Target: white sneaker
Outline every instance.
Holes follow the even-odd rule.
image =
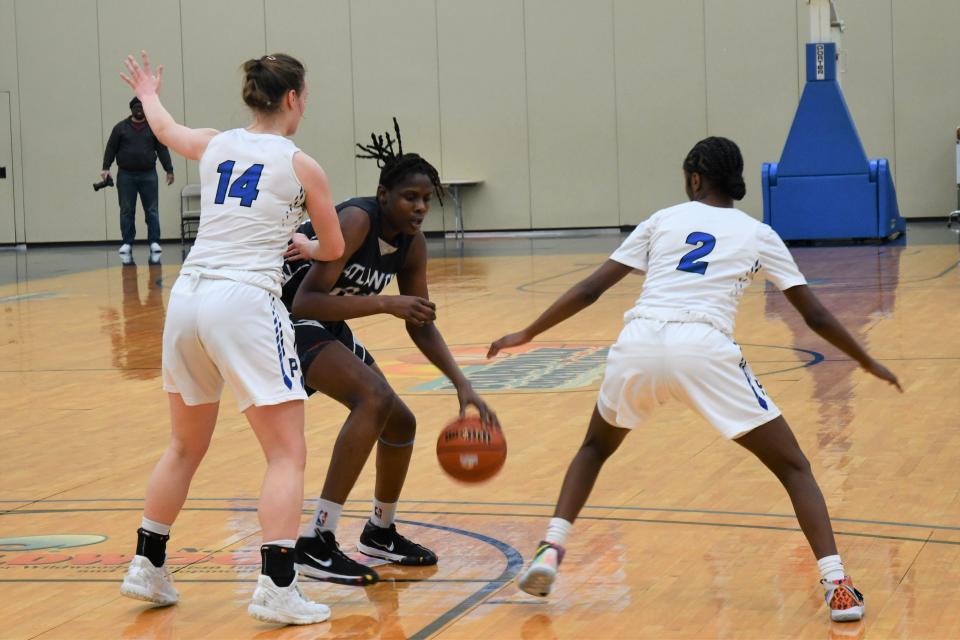
[[[132,248],[130,244],[125,243],[120,246],[118,253],[123,254],[130,254],[132,250]]]
[[[326,621],[330,616],[330,609],[325,605],[309,600],[298,587],[296,575],[292,584],[286,587],[278,587],[269,576],[261,574],[247,612],[254,618],[266,622],[285,624],[312,624]]]
[[[159,253],[163,251],[162,247],[159,243],[153,242],[155,243],[151,243],[149,248],[151,253]]]
[[[550,593],[565,552],[563,547],[544,541],[542,541],[536,550],[534,558],[526,571],[521,574],[518,579],[518,585],[520,589],[529,594],[545,598]]]
[[[120,589],[121,594],[131,598],[142,600],[165,606],[177,603],[179,599],[179,594],[173,586],[173,578],[166,566],[155,567],[147,557],[135,555],[129,566]]]

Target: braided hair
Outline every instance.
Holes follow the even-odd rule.
[[[397,120],[394,116],[393,121],[396,140],[387,131],[384,136],[371,133],[371,145],[359,144],[355,145],[364,153],[355,155],[359,159],[374,159],[381,170],[378,183],[389,190],[409,176],[416,174],[422,174],[427,176],[434,188],[436,194],[441,205],[443,188],[436,168],[417,153],[403,153],[401,135]],[[393,151],[396,143],[397,150]]]
[[[698,142],[688,154],[683,164],[684,171],[688,174],[697,173],[713,186],[735,200],[740,200],[746,195],[746,188],[742,174],[744,165],[743,158],[738,146],[731,140],[721,137],[708,137]]]

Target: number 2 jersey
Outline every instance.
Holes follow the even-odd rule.
[[[807,283],[784,243],[772,228],[754,219],[739,209],[714,207],[698,202],[687,202],[657,212],[639,225],[611,256],[612,260],[647,273],[642,292],[634,307],[625,314],[625,322],[637,317],[672,322],[700,322],[709,324],[732,337],[737,308],[743,293],[761,267],[780,290]]]
[[[293,168],[293,157],[299,150],[291,140],[278,135],[252,133],[244,129],[234,129],[220,133],[211,139],[199,163],[201,190],[201,217],[196,240],[180,272],[187,275],[198,273],[204,277],[234,280],[261,287],[280,297],[283,278],[283,254],[289,240],[303,217],[305,194]]]
[[[358,208],[364,211],[370,219],[370,228],[362,244],[347,260],[336,282],[330,291],[329,295],[377,295],[388,285],[404,265],[414,236],[399,233],[391,244],[380,237],[383,213],[376,197],[360,197],[348,200],[336,206],[338,214],[349,208]],[[288,310],[292,310],[293,298],[311,264],[308,260],[285,263],[284,268],[283,301]],[[313,240],[316,236],[311,223],[307,221],[297,230]],[[335,323],[319,318],[312,318],[332,327]]]

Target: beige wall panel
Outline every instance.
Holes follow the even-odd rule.
[[[704,76],[703,23],[703,0],[658,0],[640,3],[633,0],[616,0],[614,4],[616,60],[617,115],[619,148],[620,225],[635,225],[660,209],[686,200],[680,165],[693,144],[706,135],[706,85]]]
[[[0,245],[13,244],[16,239],[15,213],[12,172],[13,162],[12,155],[10,93],[5,91],[0,91],[0,166],[5,170],[6,174],[0,181]]]
[[[16,15],[20,92],[24,203],[26,214],[25,229],[27,242],[67,242],[105,240],[105,194],[94,194],[90,186],[98,177],[102,159],[99,67],[97,43],[98,33],[96,1],[24,0],[16,3]]]
[[[392,116],[396,116],[400,125],[405,151],[419,153],[427,159],[444,175],[443,159],[441,154],[436,17],[434,0],[407,0],[403,2],[384,2],[380,0],[352,0],[351,5],[351,18],[355,127],[356,140],[368,142],[372,132],[393,134]],[[357,195],[373,195],[378,182],[379,170],[373,160],[357,159]],[[440,230],[443,224],[440,207],[434,207],[424,223],[424,230]]]
[[[897,164],[896,182],[900,211],[906,217],[944,216],[956,207],[955,164],[955,129],[960,123],[960,73],[957,69],[957,40],[960,33],[960,9],[955,0],[913,0],[909,2],[896,1],[893,6],[895,121]]]
[[[438,7],[440,82],[440,108],[444,172],[447,177],[483,179],[483,186],[463,190],[465,229],[528,229],[531,225],[523,34],[523,6],[514,0],[439,0]]]
[[[356,194],[356,167],[354,162],[353,91],[352,85],[349,0],[266,0],[266,49],[270,52],[286,52],[302,61],[307,70],[308,100],[307,112],[294,139],[298,146],[317,160],[326,172],[334,199],[338,202]]]
[[[894,102],[891,0],[847,1],[839,4],[840,17],[848,24],[841,43],[841,85],[844,96],[853,117],[862,143],[869,158],[888,157],[896,177],[894,134]]]
[[[532,206],[532,223],[534,228],[605,226],[619,225],[617,153],[612,1],[570,0],[525,0],[526,58]]]
[[[183,63],[183,82],[185,101],[185,123],[192,127],[209,127],[220,130],[247,126],[251,120],[250,112],[241,99],[243,76],[241,65],[248,59],[265,55],[264,0],[181,0]],[[189,181],[195,183],[198,179],[196,162],[189,163]]]
[[[14,221],[17,243],[24,243],[23,177],[22,173],[21,152],[20,98],[17,63],[17,42],[15,0],[0,0],[0,91],[9,92],[10,109],[11,163],[8,167],[8,180],[11,184],[14,195]]]
[[[98,12],[100,23],[99,47],[102,106],[102,146],[105,146],[114,125],[130,115],[128,104],[133,95],[132,91],[119,77],[119,72],[125,72],[122,62],[129,53],[138,57],[141,50],[147,51],[153,64],[164,64],[164,80],[161,90],[161,98],[164,105],[178,122],[184,122],[183,77],[180,35],[180,4],[178,0],[154,0],[148,4],[133,3],[126,0],[98,0]],[[186,159],[171,152],[176,181],[170,187],[165,184],[165,173],[158,159],[157,165],[161,232],[163,238],[179,238],[179,223],[180,191],[187,182]],[[106,230],[108,239],[120,240],[119,211],[116,189],[103,190],[106,196]],[[138,198],[137,213],[137,240],[146,240],[147,236],[142,207]],[[118,165],[114,163],[111,172],[116,179]],[[99,169],[99,163],[90,169]]]
[[[799,100],[797,73],[798,65],[796,42],[798,32],[796,7],[792,2],[763,0],[705,0],[706,44],[707,121],[709,134],[731,138],[740,146],[745,162],[744,175],[747,187],[747,196],[739,206],[759,220],[763,213],[760,175],[762,162],[778,161]]]

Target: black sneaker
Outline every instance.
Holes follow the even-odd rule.
[[[333,532],[329,531],[321,531],[317,537],[300,537],[295,544],[295,567],[300,574],[319,580],[354,586],[364,586],[373,584],[379,581],[379,576],[374,570],[346,556],[340,549]]]
[[[363,530],[357,547],[360,552],[368,556],[385,559],[398,564],[420,566],[433,565],[437,564],[437,557],[433,552],[418,544],[414,543],[397,533],[395,524],[391,524],[390,527],[381,528],[368,521]]]

